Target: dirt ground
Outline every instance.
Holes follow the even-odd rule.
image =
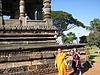
[[[91,68],[87,68],[88,69],[84,68],[86,69],[83,69],[82,75],[100,75],[100,61],[93,63],[92,67]],[[73,71],[71,71],[66,73],[69,73],[66,75],[73,75]],[[57,75],[57,73],[55,74],[49,74],[52,75]]]
[[[94,63],[93,64],[92,68],[88,68],[90,69],[88,70],[82,74],[85,75],[100,75],[100,61]]]

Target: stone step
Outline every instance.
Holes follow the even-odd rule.
[[[6,41],[19,40],[44,40],[53,39],[57,39],[54,37],[0,37],[0,41]]]
[[[4,41],[0,42],[0,45],[11,44],[39,44],[44,43],[42,44],[49,43],[56,43],[56,41],[54,40],[47,40],[43,41]]]
[[[25,47],[38,46],[45,46],[43,45],[48,46],[51,44],[56,44],[54,43],[47,43],[45,44],[41,43],[37,44],[33,43],[32,44],[28,44],[24,43],[26,44],[4,44],[0,45],[1,48],[10,47],[8,48],[13,47],[17,47],[15,48],[20,47]]]
[[[10,37],[10,36],[14,37],[17,36],[15,37],[27,36],[25,37],[30,36],[54,36],[56,34],[54,33],[0,33],[0,37],[8,37],[6,36]]]
[[[19,50],[25,50],[29,49],[27,50],[34,49],[46,48],[50,47],[48,48],[53,48],[59,45],[55,44],[54,42],[53,44],[49,43],[50,44],[36,44],[38,45],[34,44],[10,44],[0,45],[0,51],[9,51],[9,50],[13,51],[14,49],[14,51]],[[45,45],[45,46],[44,47],[44,45]]]
[[[6,25],[0,25],[0,30],[58,30],[55,28],[56,27],[52,25],[50,26],[44,24],[44,25],[39,24],[41,25],[32,23],[32,25],[28,24],[30,25],[22,25],[24,26],[20,25],[19,26],[19,22],[17,22],[10,24],[11,23],[7,23]]]

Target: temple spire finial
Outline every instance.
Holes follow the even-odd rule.
[[[20,17],[24,17],[25,15],[25,0],[20,0],[20,9],[19,7],[20,11]]]
[[[43,5],[44,5],[43,9],[44,13],[44,20],[49,19],[51,19],[51,0],[44,0]]]

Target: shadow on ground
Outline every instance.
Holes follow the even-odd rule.
[[[82,74],[87,71],[90,69],[88,68],[92,68],[92,66],[91,62],[87,61],[82,65]],[[74,72],[73,72],[69,75],[74,75]]]
[[[86,61],[83,65],[82,72],[83,73],[87,71],[91,68],[93,67],[91,66],[95,63],[95,59],[94,61],[95,57],[98,57],[98,55],[90,55],[89,60],[90,61]]]
[[[91,62],[88,61],[87,61],[83,64],[82,73],[83,73],[89,70],[89,68],[92,68],[92,66]],[[92,62],[93,64],[95,61]]]

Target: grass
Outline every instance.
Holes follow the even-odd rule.
[[[90,52],[90,60],[93,61],[100,61],[100,53],[97,53],[97,52],[99,49],[95,47],[91,47],[93,48],[89,50]]]

